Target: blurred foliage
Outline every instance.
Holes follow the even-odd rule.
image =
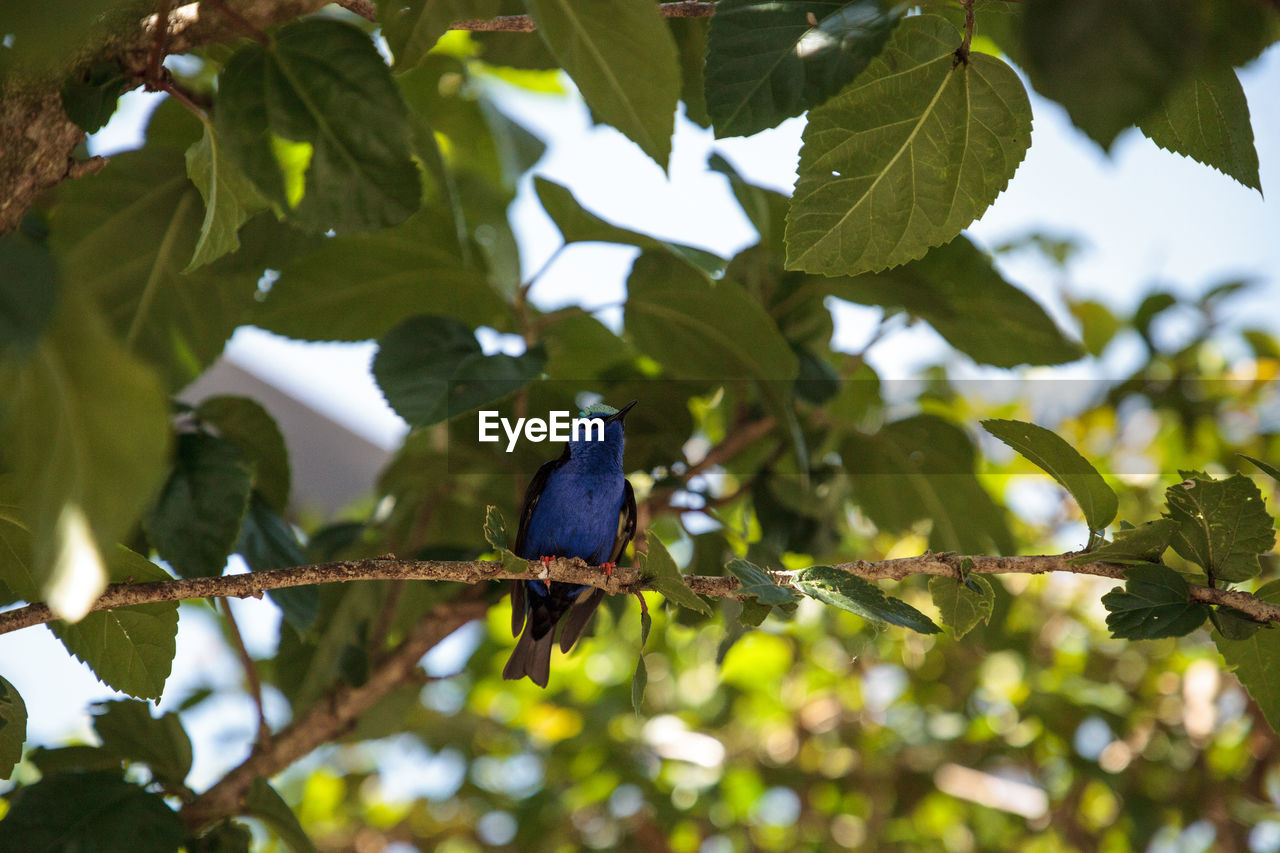
[[[1096,2],[976,0],[979,39],[963,43],[964,11],[936,2],[920,17],[874,1],[727,0],[712,20],[664,21],[649,0],[600,7],[591,0],[384,0],[377,5],[393,62],[380,59],[367,27],[336,11],[281,27],[267,39],[204,46],[173,67],[173,82],[210,110],[194,118],[170,98],[153,115],[143,147],[46,197],[0,249],[0,603],[48,601],[57,637],[122,697],[92,718],[99,743],[28,749],[0,806],[0,851],[48,849],[383,850],[396,843],[440,851],[855,849],[1072,851],[1280,850],[1280,639],[1237,611],[1191,602],[1190,585],[1231,584],[1276,603],[1273,503],[1280,446],[1280,344],[1274,316],[1235,321],[1231,308],[1275,281],[1210,283],[1193,298],[1148,281],[1135,307],[1082,299],[1070,273],[1082,247],[1061,234],[1031,233],[988,254],[962,233],[1006,185],[1029,143],[1030,113],[1014,61],[1100,145],[1135,124],[1159,144],[1260,188],[1248,110],[1234,70],[1275,40],[1277,13],[1258,1]],[[193,753],[182,715],[219,695],[204,689],[153,715],[174,658],[176,603],[83,613],[105,582],[221,574],[231,553],[256,570],[384,554],[444,560],[502,556],[506,519],[548,449],[525,441],[508,453],[470,440],[479,404],[512,419],[596,400],[641,402],[627,420],[627,466],[647,527],[648,614],[629,598],[609,599],[574,654],[555,657],[549,690],[499,677],[511,640],[505,602],[456,636],[454,670],[398,685],[315,759],[248,786],[240,813],[201,828],[181,825]],[[665,169],[676,106],[720,136],[754,132],[810,109],[797,200],[751,184],[718,154],[711,157],[760,238],[732,259],[612,224],[545,177],[527,181],[546,145],[499,108],[501,97],[564,92],[564,74],[599,121],[615,126]],[[381,341],[372,374],[413,429],[365,498],[331,520],[290,516],[291,470],[279,428],[255,400],[222,396],[193,408],[163,403],[216,360],[234,329],[249,324],[304,341]],[[277,650],[254,667],[296,716],[369,674],[457,584],[367,582],[273,591],[282,613]],[[536,271],[523,270],[507,209],[528,186],[566,243],[605,242],[637,248],[622,315],[538,305]],[[827,567],[946,550],[977,556],[1065,552],[1086,547],[1131,571],[1125,583],[1067,573],[947,577],[875,585]],[[100,11],[125,20],[138,4],[61,0],[48,18],[8,7],[0,15],[0,74],[81,55]],[[867,348],[909,326],[929,325],[953,349],[911,381],[881,380],[861,352],[834,348],[832,311],[844,300],[881,311]],[[99,126],[123,84],[107,55],[76,60],[57,90],[73,120]],[[1060,286],[1054,312],[1006,277],[996,260],[1011,251],[1037,255]],[[28,712],[15,686],[0,677],[0,769],[20,756]],[[541,34],[445,32],[451,20],[528,12]],[[680,575],[736,575],[744,600],[699,598]],[[1221,112],[1199,108],[1202,91],[1222,99]]]

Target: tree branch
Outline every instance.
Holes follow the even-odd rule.
[[[535,32],[537,27],[530,15],[509,15],[483,19],[469,19],[457,21],[450,25],[450,29],[485,32]],[[713,15],[717,4],[713,2],[700,2],[700,0],[686,0],[682,2],[669,2],[658,5],[661,15],[668,18],[692,18],[709,17]]]
[[[542,578],[597,587],[615,595],[656,589],[637,568],[616,568],[611,577],[579,560],[553,559],[544,577],[541,563],[531,563],[529,573],[506,571],[498,561],[411,561],[389,556],[223,576],[142,583],[112,583],[89,610],[94,611],[155,602],[196,598],[259,597],[264,591],[301,585],[368,580],[413,580],[452,581],[473,584],[496,580]],[[1124,567],[1107,563],[1070,564],[1073,554],[993,557],[930,552],[920,556],[876,561],[855,561],[833,564],[835,568],[868,580],[885,579],[900,581],[912,575],[958,576],[963,560],[972,560],[974,572],[985,574],[1066,572],[1125,580]],[[1280,607],[1244,591],[1217,589],[1191,584],[1191,600],[1203,603],[1229,606],[1262,622],[1280,622]],[[55,617],[43,602],[0,613],[0,634],[52,621]],[[737,598],[740,585],[734,576],[686,576],[682,579],[695,593],[718,598]],[[790,584],[793,572],[770,572],[778,584]]]
[[[248,757],[209,789],[181,808],[180,817],[193,832],[225,816],[244,813],[243,797],[256,777],[272,777],[321,745],[339,737],[355,724],[359,717],[394,688],[408,681],[422,656],[459,627],[484,615],[488,606],[482,596],[466,593],[460,599],[439,605],[417,625],[405,640],[373,669],[366,682],[358,686],[340,685],[265,743],[256,744]]]

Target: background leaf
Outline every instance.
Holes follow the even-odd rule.
[[[176,712],[167,712],[157,718],[152,716],[149,703],[133,700],[98,703],[93,722],[94,729],[102,743],[102,749],[121,759],[143,763],[149,767],[154,778],[170,789],[179,789],[183,784],[192,766],[192,745]]]
[[[233,445],[245,460],[253,465],[253,486],[277,511],[284,512],[287,508],[291,484],[291,475],[287,449],[282,435],[272,416],[257,402],[247,397],[222,395],[205,398],[194,412],[201,421],[215,428],[219,437]]]
[[[27,711],[23,699],[11,682],[0,676],[0,779],[9,779],[13,769],[21,757],[23,745],[26,739]]]
[[[707,603],[687,586],[679,569],[666,548],[655,533],[647,535],[648,549],[640,563],[640,567],[646,578],[650,580],[655,588],[674,604],[710,616],[711,610]]]
[[[295,814],[265,778],[257,777],[250,785],[245,797],[245,806],[248,814],[263,820],[293,853],[314,853],[315,847],[299,823]]]
[[[986,54],[972,53],[968,63],[953,64],[961,34],[946,20],[931,14],[903,19],[882,52],[855,81],[826,103],[810,111],[786,234],[788,268],[829,275],[849,275],[877,271],[919,258],[930,248],[950,241],[987,209],[1012,176],[1030,144],[1031,113],[1025,90],[1010,66]]]
[[[267,202],[226,152],[213,127],[206,123],[200,140],[187,150],[185,157],[188,177],[200,192],[205,204],[205,213],[192,257],[183,272],[189,272],[239,248],[238,230],[249,217],[267,207]]]

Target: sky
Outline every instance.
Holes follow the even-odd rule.
[[[1109,155],[1071,126],[1061,108],[1032,94],[1034,125],[1031,149],[1007,189],[968,233],[986,248],[1035,230],[1078,238],[1086,247],[1068,270],[1072,295],[1094,298],[1118,309],[1131,310],[1155,281],[1179,294],[1195,294],[1232,277],[1258,278],[1253,293],[1231,304],[1229,322],[1280,328],[1280,165],[1280,47],[1273,47],[1240,74],[1249,98],[1266,199],[1206,167],[1161,150],[1132,129],[1121,136]],[[750,138],[715,141],[712,134],[679,117],[669,176],[612,128],[594,126],[576,93],[564,98],[517,93],[497,86],[499,106],[547,142],[548,152],[532,172],[568,185],[586,208],[615,223],[729,255],[753,243],[755,234],[719,175],[705,168],[710,152],[721,152],[750,180],[788,193],[793,185],[803,122],[797,118]],[[239,330],[225,355],[387,449],[396,446],[407,428],[385,405],[368,371],[374,344],[298,344],[255,329]],[[0,660],[28,703],[30,742],[52,744],[89,736],[87,704],[113,696],[42,627],[0,637]],[[531,297],[541,307],[617,305],[625,296],[624,280],[637,250],[591,244],[568,247],[535,285]],[[175,667],[159,707],[163,711],[201,684],[234,688],[240,680],[236,663],[225,650],[207,606],[183,605]],[[212,699],[184,717],[189,730],[198,732],[193,786],[204,785],[242,757],[254,733],[253,713],[246,698]],[[937,334],[920,326],[887,337],[869,351],[869,361],[882,377],[903,377],[947,351]],[[554,226],[539,208],[527,176],[511,211],[525,270],[538,270],[560,242]],[[998,259],[1006,278],[1033,294],[1065,328],[1073,328],[1062,302],[1062,275],[1028,253]],[[107,154],[139,145],[143,120],[161,96],[138,92],[127,95],[113,121],[89,142],[93,153]],[[277,612],[266,600],[233,604],[251,649],[266,655],[273,649]],[[837,348],[860,350],[880,318],[880,310],[843,304],[834,305]],[[268,692],[268,717],[278,724],[288,715],[282,699]],[[1112,363],[1091,366],[1093,373],[1120,375],[1126,357],[1122,350]],[[621,316],[616,308],[603,310],[601,318],[616,325]],[[495,333],[484,338],[490,349],[506,345]],[[1066,367],[1051,375],[1078,375],[1080,368]],[[975,377],[991,372],[971,367]]]

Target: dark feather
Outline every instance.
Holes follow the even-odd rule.
[[[580,636],[593,615],[597,607],[604,596],[604,590],[595,587],[589,594],[579,594],[578,599],[564,618],[559,643],[562,652],[568,652]]]
[[[551,460],[541,465],[530,482],[526,491],[520,515],[514,549],[515,554],[526,559],[536,559],[543,555],[529,554],[525,552],[527,531],[529,522],[545,488],[550,475],[570,459],[570,451],[567,443],[563,452],[557,459]]]
[[[526,589],[524,581],[513,580],[509,583],[511,587],[512,619],[512,633],[516,638],[520,635],[525,623],[526,613]]]

